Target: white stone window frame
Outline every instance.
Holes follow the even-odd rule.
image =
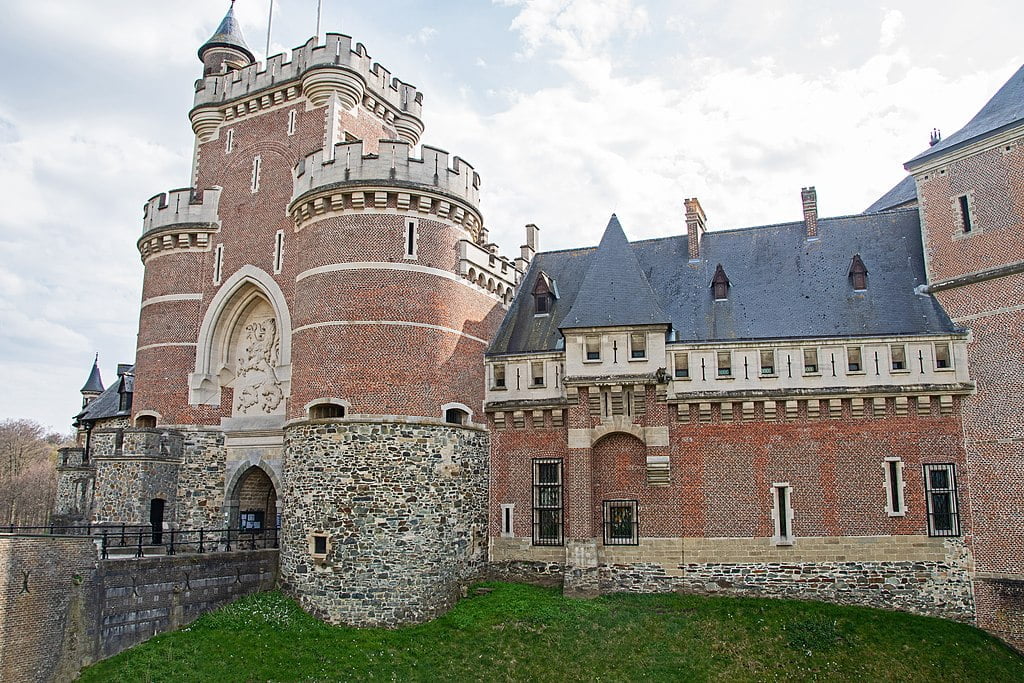
[[[966,192],[958,193],[951,198],[952,211],[957,223],[952,234],[952,240],[956,241],[959,240],[969,239],[977,234],[984,232],[983,226],[978,222],[978,213],[975,206],[975,198],[973,189]],[[971,224],[971,228],[969,232],[963,232],[963,214],[960,201],[961,197],[966,197],[966,201]]]
[[[778,354],[776,349],[762,349],[757,350],[758,368],[758,376],[762,378],[774,378],[778,377]],[[763,356],[765,354],[770,354],[771,360],[771,372],[764,372],[765,367]]]
[[[532,389],[539,389],[546,388],[547,384],[546,370],[547,370],[545,361],[530,361],[529,366],[530,371],[529,386]],[[540,365],[540,384],[533,381],[538,377],[535,373],[535,365]]]
[[[275,234],[274,242],[273,263],[273,274],[279,274],[282,272],[284,251],[284,230],[278,230]]]
[[[602,350],[603,340],[600,335],[583,335],[582,340],[582,362],[596,364],[602,362],[603,348]],[[588,342],[596,339],[597,357],[595,358],[588,358]]]
[[[715,363],[715,376],[716,380],[729,380],[734,379],[733,366],[734,365],[733,352],[729,350],[724,351],[717,351],[715,354],[716,365]],[[722,359],[726,354],[728,359],[727,365],[723,367],[722,363]],[[723,368],[727,370],[727,374],[722,373]]]
[[[905,492],[906,488],[903,474],[904,464],[900,457],[891,456],[885,458],[883,462],[884,476],[884,486],[886,497],[885,509],[888,517],[906,517],[907,508]],[[898,494],[899,511],[893,511],[894,492]],[[893,471],[892,464],[896,463],[895,472],[896,482],[893,481]]]
[[[232,154],[234,147],[234,128],[226,130],[225,141],[225,154]]]
[[[287,136],[293,136],[296,131],[297,113],[297,109],[292,109],[288,112],[287,125]]]
[[[500,504],[501,515],[500,519],[501,527],[501,537],[506,538],[510,538],[514,537],[514,527],[515,503]]]
[[[333,549],[333,545],[330,534],[322,530],[313,530],[307,536],[308,552],[315,563],[320,564],[325,564]],[[321,537],[325,539],[325,553],[316,553],[316,538]]]
[[[404,260],[414,260],[418,259],[419,220],[417,218],[405,217],[403,224],[403,234],[402,232]]]
[[[889,358],[889,368],[891,374],[908,374],[910,371],[910,364],[908,358],[907,348],[906,344],[896,343],[888,344]],[[902,349],[902,361],[904,368],[895,369],[896,355],[893,351],[897,349]]]
[[[459,402],[448,402],[440,406],[440,416],[443,421],[445,419],[447,411],[451,409],[459,409],[466,413],[467,416],[465,425],[473,424],[473,410],[464,404]]]
[[[494,363],[491,367],[491,390],[500,391],[506,391],[508,388],[506,363]],[[499,367],[502,381],[501,386],[497,382]]]
[[[691,380],[691,377],[689,369],[689,359],[690,353],[685,351],[672,351],[673,373],[673,379],[677,381],[687,381]],[[681,355],[685,360],[685,364],[683,368],[687,372],[683,377],[678,374],[680,367],[678,360]]]
[[[955,371],[954,354],[954,348],[952,343],[947,341],[945,342],[933,342],[933,367],[936,372],[950,372]],[[948,365],[945,367],[938,367],[938,348],[944,346],[945,346],[946,350]]]
[[[223,260],[224,244],[218,244],[215,249],[214,254],[213,284],[220,285],[222,280],[223,268]]]
[[[262,159],[260,154],[256,154],[253,158],[251,177],[251,193],[255,194],[259,192],[262,166]]]
[[[866,372],[864,358],[864,345],[853,345],[845,347],[846,359],[846,375],[866,375]],[[858,349],[860,356],[859,363],[859,369],[855,370],[850,369],[851,359],[850,353],[852,349]]]
[[[632,332],[627,334],[627,362],[645,362],[649,359],[647,351],[649,345],[648,342],[649,341],[647,333],[643,332]],[[643,348],[641,349],[642,355],[634,357],[633,350],[634,350],[633,343],[634,334],[643,338]]]
[[[138,423],[139,418],[148,417],[154,418],[156,425],[160,425],[162,421],[162,414],[153,410],[140,410],[135,415],[133,423],[135,428],[139,428]]]
[[[778,546],[790,546],[795,544],[795,537],[793,526],[794,513],[792,503],[792,485],[788,482],[773,482],[770,489],[772,504],[771,514],[773,527],[772,544]],[[780,489],[785,491],[785,504],[784,509],[780,510],[778,493]],[[780,525],[780,519],[786,519],[787,535],[782,536]]]
[[[323,405],[334,405],[342,408],[344,415],[340,418],[331,418],[334,419],[343,419],[349,416],[351,412],[351,403],[347,400],[335,397],[321,397],[313,400],[304,405],[303,409],[307,419],[322,419],[320,418],[313,418],[311,415],[313,408]]]
[[[817,347],[812,347],[810,348],[803,348],[801,352],[801,360],[803,367],[803,376],[821,376],[821,366],[820,349]],[[815,360],[814,369],[810,371],[807,361],[807,357],[809,354],[813,354]]]

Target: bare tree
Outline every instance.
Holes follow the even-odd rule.
[[[0,519],[2,524],[30,526],[47,524],[53,505],[56,488],[56,448],[67,439],[64,435],[49,432],[41,425],[31,420],[21,419],[0,419]]]

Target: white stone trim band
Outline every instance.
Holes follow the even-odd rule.
[[[195,347],[197,343],[185,342],[170,342],[166,343],[156,343],[137,347],[137,351],[141,351],[155,348],[168,347]]]
[[[466,284],[464,279],[449,271],[415,264],[405,263],[379,262],[348,262],[350,263],[329,264],[304,271],[296,276],[296,282],[315,275],[339,271],[356,270],[388,270],[414,272],[431,275]]]
[[[346,321],[327,321],[300,326],[293,329],[291,333],[296,334],[302,331],[332,326],[380,325],[417,327],[452,333],[486,345],[490,342],[486,340],[452,328],[424,323],[405,321],[373,320],[348,320]]]
[[[178,294],[155,296],[142,301],[141,306],[143,308],[153,304],[168,302],[183,301],[200,301],[204,296],[200,293],[190,293],[186,294]]]

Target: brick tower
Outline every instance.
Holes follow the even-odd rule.
[[[139,249],[146,268],[137,353],[133,432],[151,429],[178,435],[159,488],[139,480],[127,497],[133,504],[98,521],[143,521],[150,491],[160,488],[167,522],[179,528],[282,525],[281,574],[285,587],[313,613],[334,622],[389,625],[426,619],[451,605],[461,583],[485,561],[488,438],[482,419],[483,352],[501,319],[524,265],[500,256],[488,240],[479,206],[479,176],[467,162],[425,145],[417,158],[413,151],[423,130],[420,92],[392,76],[346,35],[332,34],[257,64],[230,10],[212,38],[198,50],[203,66],[190,119],[196,135],[192,187],[158,195],[147,202]],[[126,451],[123,460],[145,455]]]
[[[978,625],[1024,648],[1024,456],[1024,313],[1022,303],[1024,282],[1024,67],[1020,68],[966,126],[942,141],[934,135],[932,147],[905,164],[916,181],[921,213],[930,292],[936,295],[955,322],[971,330],[967,351],[978,391],[964,401],[964,431],[970,481],[970,505],[975,522],[975,593]]]

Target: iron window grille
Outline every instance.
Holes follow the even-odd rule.
[[[612,500],[603,502],[603,522],[604,536],[603,541],[605,545],[638,545],[639,540],[638,527],[638,505],[636,500]]]
[[[561,458],[533,459],[533,545],[562,546],[564,539],[562,462]]]
[[[947,537],[960,535],[957,488],[955,464],[924,464],[924,472],[929,536]]]

